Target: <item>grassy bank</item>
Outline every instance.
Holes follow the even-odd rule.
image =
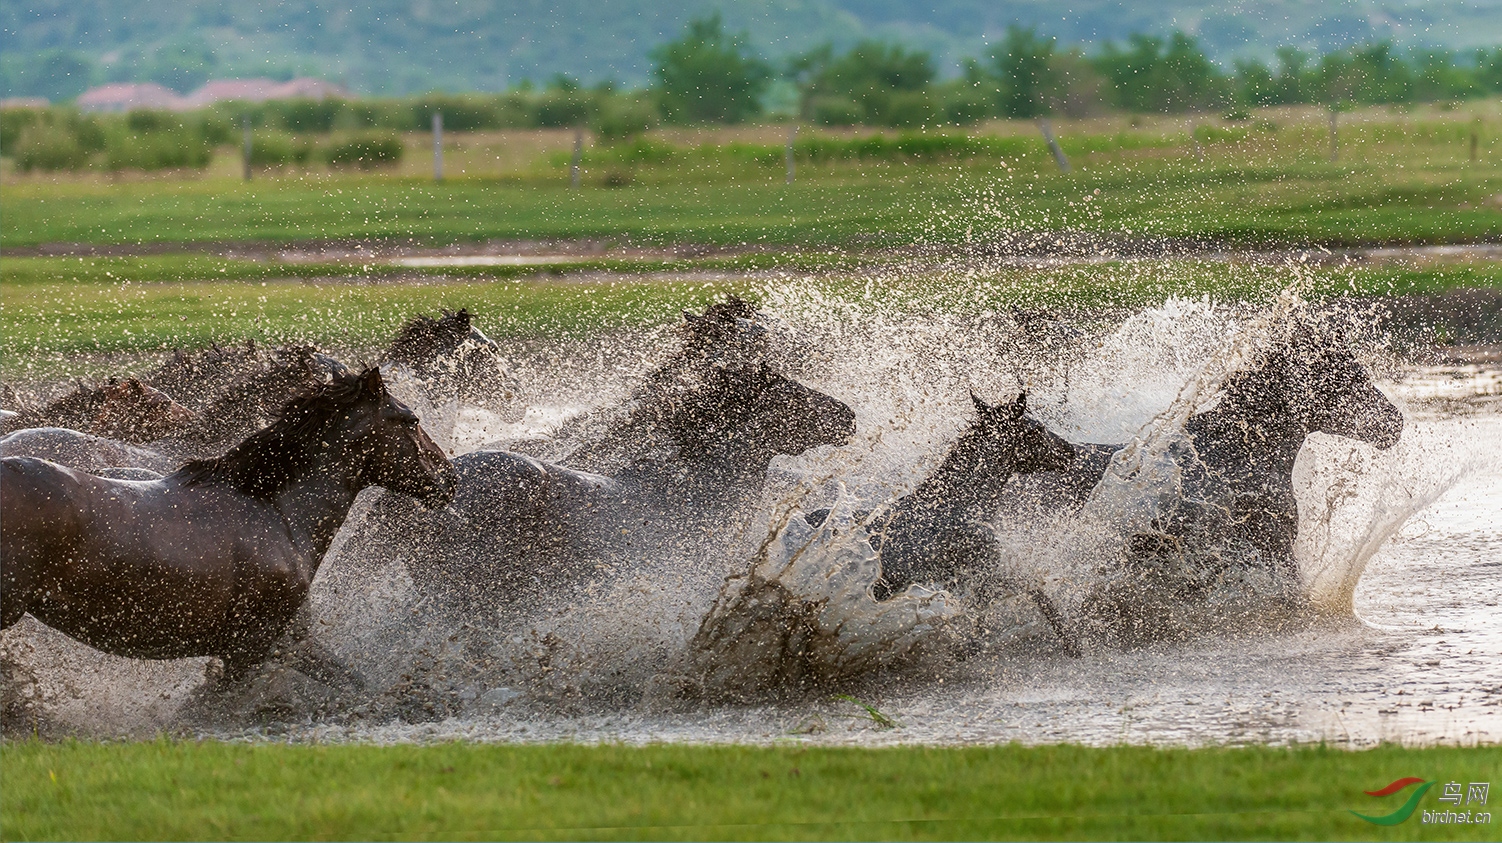
[[[1386,814],[1398,808],[1412,790],[1380,799],[1362,795],[1407,775],[1438,782],[1502,780],[1502,749],[1380,749],[1353,753],[1318,747],[1173,750],[1142,748],[1023,747],[858,749],[787,747],[626,746],[291,746],[161,742],[141,744],[8,742],[0,750],[7,793],[0,808],[6,839],[1153,839],[1493,839],[1498,826],[1423,826],[1420,815],[1391,828],[1369,824],[1348,813]],[[1437,786],[1424,797],[1421,808],[1441,808]]]
[[[1415,151],[1410,161],[1337,164],[1258,157],[1256,161],[1200,163],[1177,153],[1162,159],[1108,161],[1064,174],[1044,169],[1000,166],[996,161],[850,164],[802,178],[792,186],[732,174],[715,181],[570,190],[565,184],[456,179],[442,184],[387,176],[329,175],[243,182],[220,178],[196,180],[29,182],[6,185],[1,192],[6,209],[0,247],[13,248],[49,243],[152,244],[225,241],[293,242],[314,239],[369,239],[436,244],[490,239],[603,238],[648,243],[837,245],[865,249],[923,243],[964,244],[1027,231],[1082,230],[1130,240],[1159,237],[1220,241],[1241,245],[1298,244],[1438,243],[1502,238],[1502,162],[1430,161]]]

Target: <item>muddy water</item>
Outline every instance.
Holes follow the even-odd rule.
[[[154,663],[104,657],[27,620],[0,638],[24,721],[48,732],[143,737],[160,730],[281,740],[708,741],[878,744],[1000,741],[1185,744],[1330,742],[1489,743],[1502,739],[1502,527],[1502,413],[1496,412],[1496,368],[1388,366],[1382,389],[1404,407],[1410,423],[1399,448],[1383,453],[1329,437],[1314,437],[1300,459],[1301,565],[1316,613],[1298,618],[1206,627],[1185,638],[1129,648],[1098,645],[1069,658],[1027,607],[1001,606],[981,618],[950,610],[943,595],[916,594],[909,614],[893,613],[874,641],[854,641],[830,658],[859,668],[825,688],[760,703],[705,703],[680,693],[700,621],[725,605],[726,580],[746,573],[769,536],[787,533],[793,511],[848,500],[850,507],[875,505],[912,487],[934,465],[965,420],[966,388],[1000,396],[1025,381],[1037,416],[1075,441],[1119,441],[1143,430],[1219,352],[1247,317],[1192,302],[1171,302],[1116,323],[1020,336],[1014,324],[922,314],[851,317],[823,300],[772,297],[769,306],[805,351],[804,378],[856,407],[860,432],[855,443],[775,463],[761,506],[745,523],[723,530],[713,551],[636,560],[623,575],[493,622],[440,621],[421,603],[398,560],[330,561],[314,591],[318,638],[365,674],[367,690],[342,693],[275,666],[231,698],[207,700],[202,688],[207,659]],[[618,365],[543,386],[520,423],[455,408],[426,413],[453,448],[545,435],[567,416],[624,393]],[[1082,525],[998,527],[1012,561],[1062,581],[1047,550]],[[847,540],[821,557],[862,576],[862,547]],[[752,673],[764,655],[741,648],[731,669]],[[851,597],[846,618],[870,619],[867,608]]]

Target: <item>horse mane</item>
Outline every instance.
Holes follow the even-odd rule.
[[[457,311],[443,310],[441,317],[436,319],[425,314],[419,314],[402,325],[387,350],[388,359],[413,365],[451,351],[468,335],[471,325],[471,315],[465,307]]]
[[[637,455],[663,448],[681,448],[694,443],[684,441],[684,433],[703,424],[704,413],[714,411],[703,403],[705,398],[740,384],[762,387],[773,377],[762,348],[748,350],[743,341],[744,323],[757,317],[756,306],[731,294],[725,301],[709,305],[702,315],[684,312],[684,322],[677,327],[683,340],[678,351],[655,367],[622,406],[580,422],[580,428],[600,431],[601,438],[566,454],[570,466],[607,474],[632,460]],[[751,337],[753,343],[762,343],[760,337]],[[737,408],[732,398],[730,412]]]
[[[1226,396],[1234,401],[1268,396],[1270,388],[1282,387],[1282,380],[1271,384],[1268,378],[1281,378],[1285,373],[1278,371],[1279,367],[1296,365],[1313,366],[1333,358],[1345,350],[1341,333],[1318,317],[1308,314],[1294,313],[1270,326],[1269,336],[1243,365],[1226,377],[1222,388]]]
[[[291,399],[278,414],[275,421],[219,457],[187,462],[175,475],[190,485],[209,482],[223,482],[254,498],[269,499],[311,466],[315,448],[325,447],[324,431],[332,420],[361,397],[365,375],[345,372],[336,374],[330,383],[314,387]]]

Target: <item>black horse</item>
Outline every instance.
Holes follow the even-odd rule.
[[[846,443],[854,431],[854,413],[846,404],[786,377],[756,348],[764,344],[741,302],[711,307],[706,317],[690,316],[683,353],[650,376],[625,415],[598,440],[575,451],[563,465],[504,451],[481,450],[454,458],[460,481],[455,502],[442,513],[423,514],[388,495],[379,501],[368,524],[382,525],[359,535],[358,553],[386,536],[398,539],[396,548],[419,587],[448,604],[486,611],[526,595],[578,585],[611,559],[639,558],[644,551],[696,540],[716,528],[751,495],[758,493],[773,456]]]
[[[987,524],[1005,499],[1004,490],[1014,475],[1060,471],[1070,465],[1075,455],[1071,445],[1026,414],[1026,394],[1020,394],[1013,403],[989,406],[972,394],[977,416],[930,477],[867,523],[875,536],[882,574],[871,590],[878,602],[890,599],[915,582],[968,593],[977,605],[985,606],[997,594],[1027,592],[1070,651],[1075,654],[1074,636],[1063,627],[1058,609],[1037,588],[1014,582],[996,567],[1001,555],[995,532]],[[805,517],[813,527],[824,523],[828,509],[813,512]]]
[[[1322,331],[1302,319],[1281,326],[1283,333],[1248,368],[1227,378],[1214,407],[1190,415],[1183,427],[1184,442],[1171,450],[1182,476],[1182,494],[1155,519],[1150,529],[1129,538],[1125,560],[1135,579],[1156,581],[1186,600],[1202,594],[1229,568],[1261,567],[1277,580],[1286,598],[1298,602],[1299,571],[1293,552],[1298,529],[1298,508],[1293,486],[1294,463],[1309,434],[1318,432],[1356,439],[1384,449],[1397,445],[1405,423],[1401,412],[1373,385],[1369,371],[1352,354],[1338,331]],[[1065,472],[1049,477],[1042,496],[1069,507],[1083,502],[1104,475],[1119,446],[1080,445],[1081,460]]]
[[[514,377],[506,367],[498,345],[476,326],[467,307],[456,311],[444,311],[438,319],[421,314],[407,321],[399,330],[385,353],[386,366],[406,370],[416,379],[429,403],[440,404],[454,400],[494,409],[502,408],[514,398],[516,386]]]
[[[223,659],[226,679],[236,680],[261,663],[298,615],[322,559],[360,489],[377,484],[441,507],[453,497],[453,469],[419,425],[417,417],[388,394],[377,369],[343,376],[287,405],[276,422],[218,458],[193,462],[161,480],[141,482],[107,480],[34,458],[5,458],[0,464],[4,493],[0,498],[0,628],[10,627],[28,612],[43,623],[96,648],[122,656],[157,659],[215,655]]]

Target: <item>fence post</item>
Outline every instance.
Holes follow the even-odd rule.
[[[1053,135],[1050,124],[1047,120],[1039,120],[1038,125],[1049,148],[1061,172],[1068,173],[1070,170],[1070,166],[1061,148]]]
[[[794,184],[795,172],[794,145],[798,129],[798,124],[794,123],[791,127],[787,137],[785,153],[786,171],[786,184]]]
[[[434,181],[440,183],[443,179],[443,142],[442,138],[443,124],[441,111],[435,111],[432,117],[433,149],[433,163]]]
[[[252,179],[252,131],[249,116],[245,114],[242,118],[243,140],[243,180],[249,183]]]
[[[1190,126],[1190,135],[1197,158],[1202,164],[1205,160],[1205,151],[1197,135],[1197,131],[1198,125],[1197,121],[1191,121]]]
[[[1338,110],[1332,105],[1329,112],[1330,152],[1330,160],[1333,164],[1338,161],[1339,150],[1338,143]]]
[[[580,167],[582,154],[583,132],[582,128],[576,128],[571,163],[571,174],[570,179],[572,188],[577,190],[580,186]]]
[[[1469,160],[1474,163],[1478,160],[1479,136],[1479,128],[1473,124],[1470,130],[1469,143]]]

